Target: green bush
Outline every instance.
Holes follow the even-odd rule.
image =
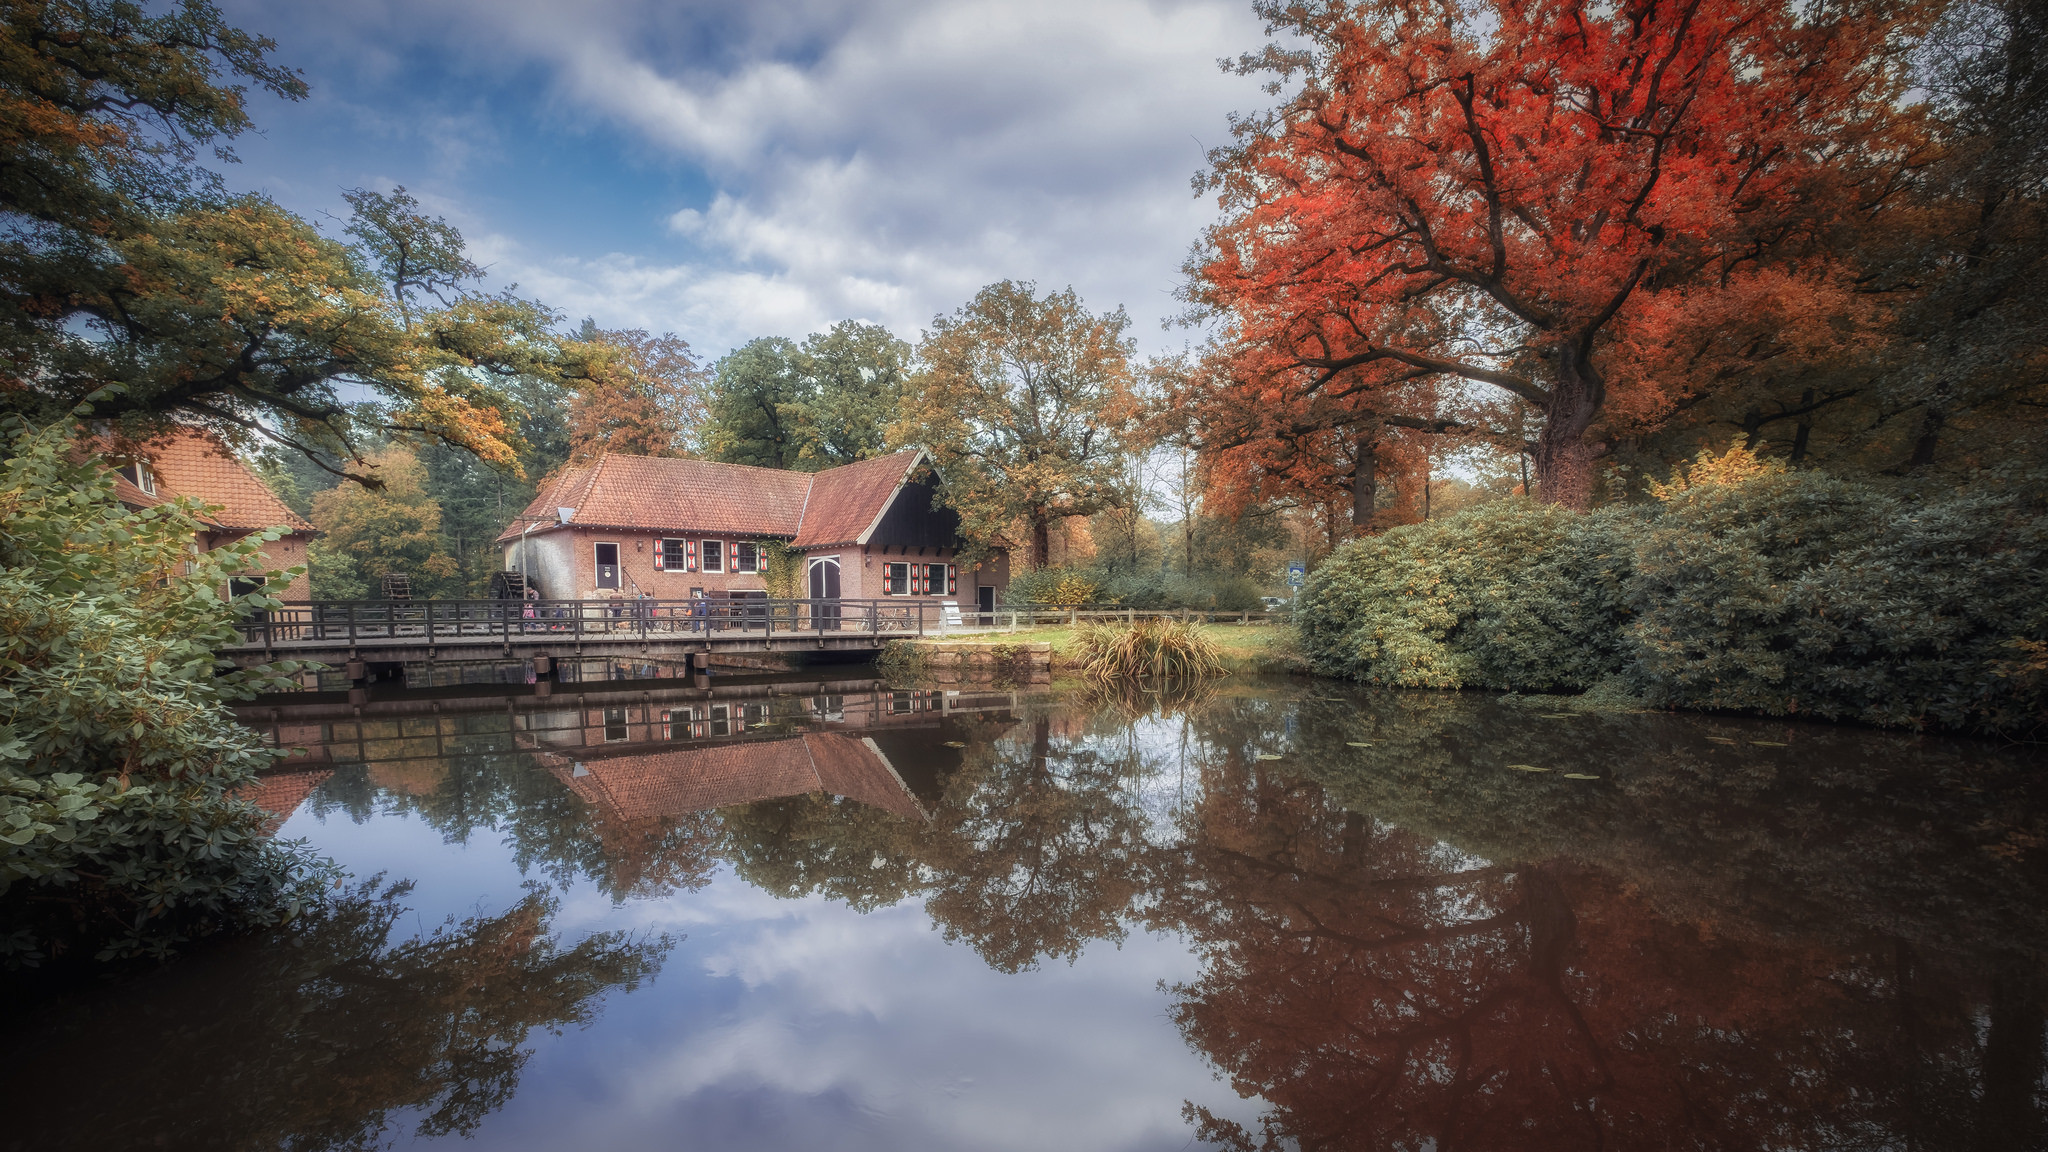
[[[1612,676],[1654,704],[1986,731],[2028,732],[2047,720],[2037,656],[2048,631],[2048,517],[2022,484],[1925,502],[1871,483],[1779,468],[1735,452],[1717,459],[1704,455],[1692,478],[1657,487],[1657,503],[1576,514],[1514,500],[1347,544],[1324,563],[1304,591],[1301,621],[1303,650],[1319,673],[1406,687],[1584,690]]]
[[[2013,491],[1967,494],[1925,503],[1865,484],[1814,473],[1764,473],[1737,484],[1696,486],[1669,496],[1636,545],[1628,598],[1638,614],[1631,632],[1632,677],[1650,700],[1680,707],[1811,715],[1881,724],[2003,731],[2027,730],[2043,720],[2039,683],[2009,674],[2021,642],[2048,637],[2048,518]]]
[[[1299,619],[1303,652],[1317,672],[1394,686],[1452,688],[1472,685],[1518,690],[1584,689],[1619,668],[1624,610],[1621,602],[1628,564],[1629,512],[1615,509],[1583,517],[1525,499],[1486,504],[1442,520],[1405,526],[1343,545],[1319,567],[1300,597]]]
[[[91,953],[103,959],[165,952],[184,939],[219,928],[277,923],[315,897],[326,874],[297,847],[274,843],[262,833],[266,814],[234,794],[277,756],[227,713],[225,701],[269,685],[291,667],[249,673],[216,670],[214,653],[241,614],[278,604],[257,594],[225,602],[218,593],[229,573],[251,570],[266,533],[203,554],[193,550],[196,507],[183,502],[132,513],[115,501],[111,478],[95,464],[76,460],[66,427],[32,431],[16,426],[0,477],[0,967],[33,964],[52,956]]]

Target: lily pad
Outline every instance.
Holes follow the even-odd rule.
[[[1348,746],[1360,748],[1372,747],[1373,745],[1368,742],[1357,742],[1347,742]]]
[[[1758,740],[1752,740],[1748,742],[1752,745],[1770,747],[1788,747],[1789,745],[1785,742]]]
[[[1542,718],[1578,718],[1578,713],[1548,713],[1546,714],[1540,714]]]
[[[1596,780],[1602,778],[1596,775],[1580,773],[1565,773],[1562,778],[1577,780]]]
[[[1538,766],[1523,764],[1511,764],[1506,766],[1515,770],[1530,772],[1548,772],[1552,770]]]
[[[1257,759],[1264,761],[1270,761],[1283,759],[1281,755],[1272,753],[1259,753]]]
[[[957,741],[945,741],[944,746],[952,748],[963,748],[967,746],[965,742]]]

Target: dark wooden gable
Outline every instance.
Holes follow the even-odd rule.
[[[959,533],[960,519],[956,512],[938,504],[938,479],[928,467],[901,487],[885,510],[869,542],[871,547],[922,547],[955,548],[961,544]]]

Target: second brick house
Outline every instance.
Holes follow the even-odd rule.
[[[1008,584],[1008,560],[1001,551],[975,565],[959,565],[959,518],[937,501],[940,481],[921,450],[909,450],[816,473],[803,473],[703,461],[606,454],[584,467],[566,469],[544,486],[527,509],[498,538],[505,567],[549,599],[756,597],[768,595],[771,540],[799,554],[798,596],[822,599],[913,598],[957,602],[963,611],[992,610]]]

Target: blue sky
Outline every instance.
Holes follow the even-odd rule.
[[[602,325],[677,332],[710,357],[759,335],[799,336],[848,317],[886,324],[908,339],[985,284],[1006,276],[1077,288],[1094,309],[1127,306],[1142,348],[1166,351],[1194,339],[1185,329],[1164,330],[1182,259],[1215,208],[1189,189],[1204,149],[1227,138],[1227,115],[1267,103],[1255,80],[1224,74],[1215,61],[1258,46],[1264,35],[1244,0],[1003,0],[884,0],[878,3],[471,0],[229,0],[230,20],[278,40],[281,61],[302,69],[314,92],[304,103],[255,102],[261,134],[242,139],[229,179],[313,218],[340,211],[344,187],[402,185],[462,229],[495,282]]]

